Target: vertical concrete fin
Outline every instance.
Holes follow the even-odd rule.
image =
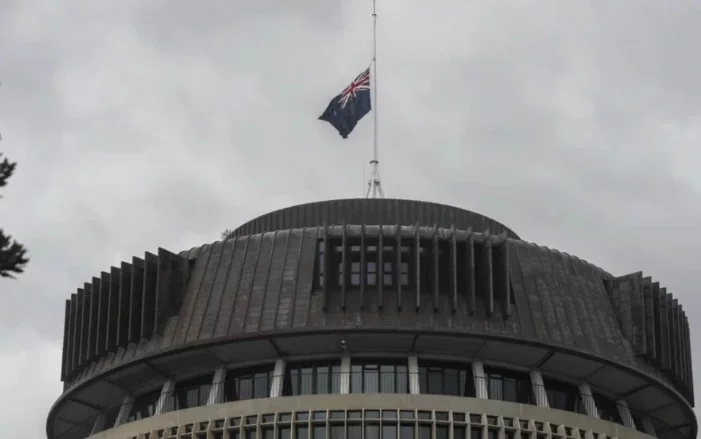
[[[505,317],[510,317],[512,312],[511,307],[511,303],[512,299],[511,294],[510,263],[510,240],[505,236],[500,248],[500,284],[503,291],[502,297],[503,303],[503,311]]]
[[[88,343],[90,331],[89,322],[90,302],[92,295],[91,290],[85,290],[84,288],[81,304],[81,332],[80,361],[81,365],[88,364]]]
[[[655,336],[655,356],[654,360],[658,363],[661,363],[664,357],[663,346],[663,336],[661,316],[661,293],[659,285],[659,282],[653,282],[652,285],[653,309]]]
[[[647,350],[647,323],[645,315],[645,309],[643,287],[643,276],[642,272],[637,272],[632,276],[631,305],[631,314],[633,330],[633,345],[637,354],[642,355],[646,354]]]
[[[347,302],[348,278],[348,264],[347,233],[347,229],[344,223],[341,228],[341,234],[342,232],[341,240],[342,250],[340,271],[339,275],[341,279],[341,308],[345,310]],[[302,236],[302,242],[304,238],[304,232]]]
[[[365,227],[363,223],[360,226],[360,293],[359,301],[361,310],[365,309],[365,286],[367,282],[367,263],[366,250],[367,241],[365,235]]]
[[[141,328],[141,338],[150,339],[154,333],[155,325],[154,319],[155,315],[155,306],[157,279],[158,257],[150,252],[146,252],[144,260],[145,262],[142,299]]]
[[[209,295],[209,291],[203,292],[202,287],[208,271],[215,244],[208,244],[198,247],[197,253],[191,252],[188,258],[188,272],[191,272],[190,277],[188,282],[184,282],[184,290],[175,328],[169,336],[163,338],[164,346],[178,345],[185,342],[192,322],[198,300],[205,295]],[[220,243],[217,250],[221,251]]]
[[[126,347],[129,343],[129,320],[131,293],[132,271],[132,265],[122,261],[120,269],[119,288],[117,330],[117,346]]]
[[[689,324],[688,319],[685,312],[682,312],[683,316],[683,325],[684,335],[683,337],[685,341],[686,347],[685,351],[686,355],[687,379],[689,394],[690,402],[693,407],[695,404],[695,398],[693,372],[693,363],[691,347],[692,345],[690,335],[690,328]]]
[[[673,356],[672,359],[673,371],[675,375],[681,378],[682,374],[680,367],[680,343],[681,339],[679,330],[678,311],[679,304],[677,299],[670,294],[669,298],[670,300],[670,310],[669,308],[670,319],[672,323],[671,344]]]
[[[61,381],[67,381],[68,361],[69,339],[70,330],[71,310],[71,301],[66,299],[65,303],[64,318],[64,324],[63,347],[62,352],[61,375]]]
[[[97,356],[103,356],[106,352],[106,347],[105,342],[106,336],[109,287],[109,286],[106,280],[103,284],[102,275],[99,277],[93,277],[92,282],[92,290],[98,301],[97,324],[95,342],[95,352]]]
[[[396,237],[395,242],[396,271],[394,274],[397,287],[397,307],[400,312],[403,304],[402,295],[402,247],[401,226],[396,223],[395,228]]]
[[[132,257],[132,272],[130,292],[128,341],[136,343],[141,339],[141,317],[143,306],[143,292],[145,269],[145,261],[137,257]]]
[[[474,236],[472,233],[471,228],[468,228],[466,242],[466,270],[467,280],[466,293],[469,313],[474,314],[476,310],[476,284],[475,261],[475,249]]]
[[[434,224],[431,241],[432,249],[431,253],[432,255],[432,274],[431,285],[433,296],[433,312],[438,312],[440,304],[439,289],[440,284],[439,279],[440,272],[439,267],[439,248],[438,229],[437,224]]]
[[[450,230],[450,255],[451,265],[450,269],[451,277],[450,281],[451,291],[451,304],[453,313],[457,312],[458,306],[458,279],[457,275],[458,271],[457,260],[458,260],[457,255],[458,248],[457,243],[457,236],[455,225],[452,223]]]
[[[655,323],[652,287],[652,281],[650,277],[644,277],[642,280],[642,290],[645,319],[646,333],[645,331],[646,341],[646,353],[648,357],[653,359],[656,358],[656,343],[655,339],[656,335],[655,328]]]
[[[486,301],[486,311],[488,316],[491,316],[494,312],[494,291],[492,255],[492,240],[487,231],[482,247],[482,267],[484,283],[481,287],[485,289],[484,293]]]
[[[83,322],[84,298],[84,289],[77,289],[77,321],[76,342],[75,359],[75,363],[77,367],[81,367],[84,363],[82,359],[83,346],[83,340],[87,334],[83,333],[85,328]]]
[[[668,296],[666,288],[662,287],[660,290],[660,310],[659,308],[661,335],[662,359],[661,363],[662,369],[667,371],[671,369],[670,354],[670,324],[668,316]]]
[[[71,343],[71,358],[72,372],[75,372],[79,365],[80,345],[80,309],[81,311],[80,302],[82,299],[82,290],[77,288],[77,292],[71,296],[71,302],[73,321]]]
[[[384,225],[380,224],[378,229],[377,246],[377,254],[376,281],[378,296],[378,306],[381,311],[384,303],[384,278],[385,274],[384,263],[384,239],[383,226]],[[396,278],[396,272],[395,275]]]
[[[109,276],[110,280],[110,288],[108,309],[107,330],[106,344],[108,352],[115,352],[117,347],[117,326],[119,314],[119,306],[118,302],[119,298],[119,286],[121,274],[119,269],[115,267],[111,267]]]
[[[420,224],[417,222],[415,226],[414,231],[415,236],[414,241],[415,267],[415,289],[416,309],[418,310],[421,305],[421,284],[422,280],[421,271],[421,265],[420,256],[421,252],[420,241]]]
[[[98,294],[94,293],[92,289],[92,284],[88,283],[84,283],[84,290],[90,297],[87,310],[86,308],[88,322],[87,327],[87,342],[86,346],[87,352],[87,360],[90,361],[97,357],[95,346],[95,342],[97,335],[97,312],[99,299]]]
[[[322,307],[325,312],[328,308],[329,294],[328,268],[329,266],[328,261],[330,252],[328,234],[328,227],[325,221],[322,226],[321,235],[320,251],[317,255],[318,272],[317,276],[321,276],[321,284],[323,301],[322,302]],[[287,240],[288,244],[290,237],[288,231]],[[287,254],[287,244],[286,245],[285,258]],[[283,266],[285,265],[283,261]]]
[[[157,260],[154,317],[154,329],[157,334],[163,335],[168,319],[177,314],[182,303],[187,276],[188,265],[186,259],[160,247],[158,250]]]

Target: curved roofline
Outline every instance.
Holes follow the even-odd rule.
[[[427,213],[422,208],[434,209],[432,221],[424,221],[422,225],[431,226],[435,223],[444,227],[450,227],[452,221],[444,216],[455,216],[455,212],[461,212],[466,216],[454,224],[466,228],[467,223],[481,221],[487,223],[487,228],[493,226],[506,232],[510,238],[521,239],[513,230],[504,224],[488,216],[471,210],[442,203],[412,199],[392,198],[340,198],[320,201],[315,201],[288,206],[272,211],[264,213],[242,224],[234,229],[229,236],[239,236],[293,227],[312,227],[324,225],[316,222],[327,220],[323,218],[331,213],[338,214],[340,209],[347,209],[346,215],[356,215],[359,204],[386,203],[389,212],[384,213],[393,218],[385,222],[379,221],[374,222],[389,225],[397,222],[399,216],[406,214],[410,221],[402,221],[402,225],[408,225],[417,223],[418,212]],[[347,222],[363,223],[368,221],[359,221],[348,218]],[[322,211],[321,206],[326,206],[335,208]],[[293,212],[305,216],[304,218],[294,217]],[[444,220],[440,221],[434,217],[443,215]],[[369,216],[378,213],[370,211]],[[470,215],[474,217],[467,220]]]

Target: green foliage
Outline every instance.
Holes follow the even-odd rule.
[[[27,251],[25,247],[16,241],[10,235],[6,235],[0,228],[0,277],[5,278],[14,278],[14,274],[22,274],[29,261],[27,257]],[[0,188],[5,187],[9,179],[13,174],[16,168],[16,163],[11,162],[6,158],[0,161]],[[2,153],[0,153],[0,159],[2,159]]]

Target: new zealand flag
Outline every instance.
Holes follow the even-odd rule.
[[[363,72],[347,87],[338,95],[332,99],[325,111],[319,118],[319,120],[327,121],[338,130],[339,134],[344,138],[348,137],[360,119],[364,117],[371,109],[370,80],[370,69],[368,68]]]

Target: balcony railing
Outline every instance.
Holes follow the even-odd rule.
[[[413,386],[420,386],[420,393],[484,398],[525,404],[542,405],[547,401],[549,407],[589,415],[596,408],[600,419],[625,424],[620,413],[629,412],[636,424],[640,422],[633,411],[621,410],[617,402],[600,400],[588,395],[581,395],[574,386],[569,394],[560,389],[558,395],[566,395],[550,402],[547,397],[555,391],[541,385],[536,385],[524,380],[502,379],[469,376],[464,380],[447,375],[436,377],[404,372],[365,372],[332,372],[287,374],[283,376],[264,375],[231,378],[223,382],[186,388],[177,388],[169,393],[152,392],[136,398],[131,402],[120,404],[84,420],[57,436],[58,439],[83,439],[88,436],[114,427],[117,422],[123,424],[159,414],[210,404],[269,397],[273,383],[282,381],[281,396],[294,396],[339,393],[342,387],[348,386],[350,393],[391,393],[408,394]],[[641,425],[635,425],[639,431],[643,429]]]

